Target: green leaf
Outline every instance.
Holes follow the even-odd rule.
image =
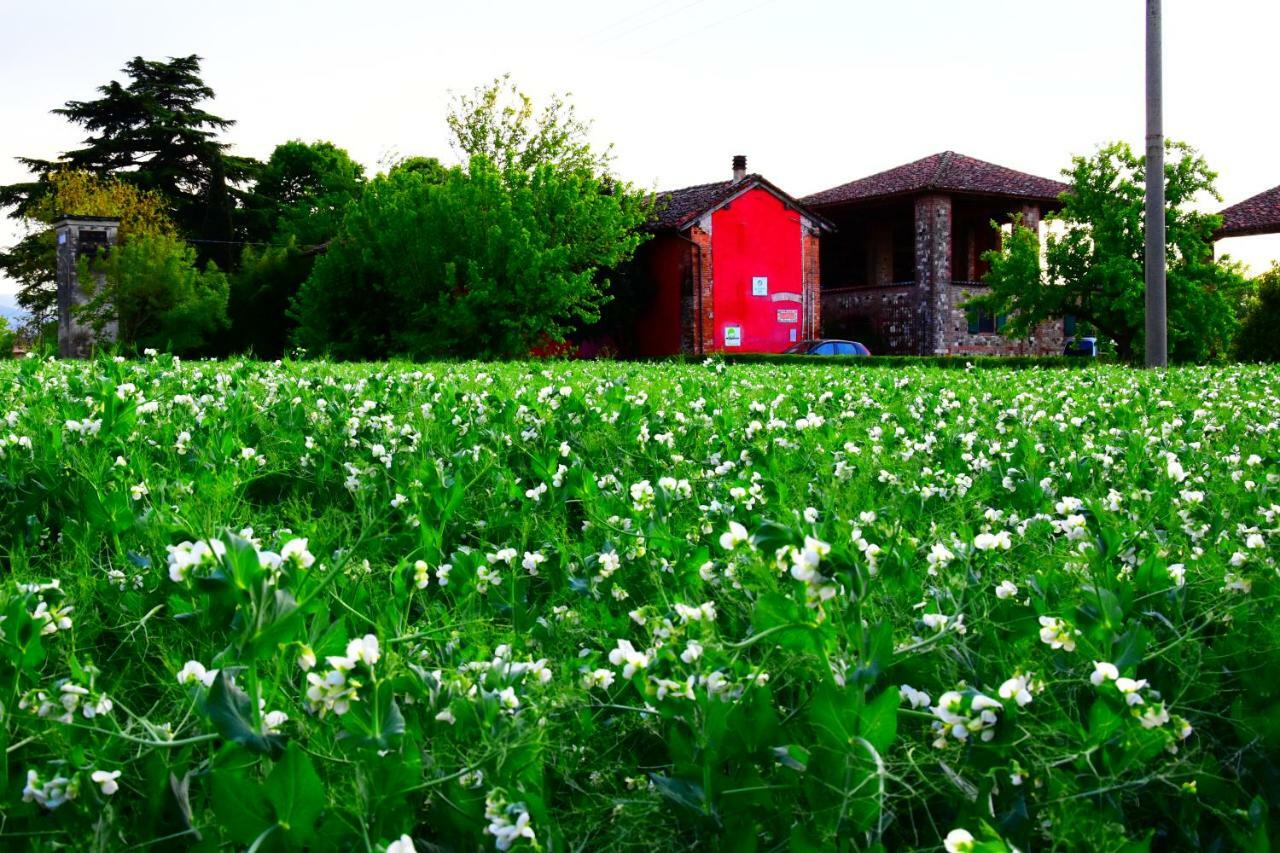
[[[274,824],[261,786],[239,771],[226,767],[221,767],[212,771],[212,808],[219,823],[233,840],[243,845],[250,844]]]
[[[669,777],[654,773],[650,773],[650,777],[662,795],[677,804],[703,815],[707,814],[707,803],[705,793],[701,786],[682,779]]]
[[[805,772],[810,758],[810,751],[801,746],[792,744],[772,748],[772,752],[777,762],[783,766],[801,773]]]
[[[314,767],[310,758],[296,742],[292,742],[285,751],[283,757],[268,776],[264,788],[266,797],[273,807],[278,824],[294,839],[301,840],[312,836],[314,826],[327,802],[323,784]]]
[[[752,611],[752,631],[758,635],[769,632],[765,640],[780,647],[804,651],[815,651],[814,627],[808,624],[808,614],[804,607],[781,593],[771,592],[760,597]]]
[[[205,711],[215,729],[223,736],[243,746],[251,752],[278,756],[283,748],[283,738],[275,734],[265,734],[254,728],[251,702],[249,696],[233,684],[224,669],[219,671],[209,691],[205,704]]]
[[[864,706],[859,716],[859,729],[861,735],[883,756],[896,735],[897,713],[900,699],[898,687],[892,686],[885,690],[874,700]]]

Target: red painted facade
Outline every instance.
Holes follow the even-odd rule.
[[[711,237],[714,272],[713,304],[714,348],[748,352],[781,352],[800,338],[805,318],[805,302],[802,283],[803,255],[801,216],[771,193],[755,187],[711,214]]]
[[[756,175],[721,184],[703,185],[673,194],[683,206],[675,222],[661,224],[636,258],[644,284],[630,327],[633,341],[623,349],[641,356],[727,352],[782,352],[795,342],[816,336],[819,325],[818,240],[823,224],[783,193]]]

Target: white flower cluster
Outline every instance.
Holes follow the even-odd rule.
[[[377,637],[367,633],[363,637],[349,641],[344,656],[329,656],[325,659],[331,669],[324,673],[308,672],[306,678],[308,685],[305,695],[309,711],[323,716],[330,711],[339,716],[349,712],[351,703],[359,699],[358,692],[363,683],[351,675],[359,665],[370,671],[380,658],[381,654]]]
[[[963,692],[952,690],[943,694],[931,711],[938,719],[931,724],[937,736],[933,743],[936,748],[944,748],[952,739],[961,742],[967,741],[971,735],[977,734],[982,741],[991,741],[995,735],[994,728],[999,721],[998,712],[1004,709],[999,701],[976,691]]]

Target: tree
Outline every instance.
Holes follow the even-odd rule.
[[[226,324],[227,278],[211,262],[201,271],[194,249],[177,237],[162,235],[139,235],[117,246],[103,258],[82,260],[79,276],[89,301],[80,308],[81,318],[101,335],[110,322],[117,323],[117,340],[128,349],[156,348],[183,354],[198,350]]]
[[[1042,269],[1038,235],[1017,221],[1000,249],[983,255],[991,269],[983,280],[991,287],[987,295],[970,301],[970,306],[1010,315],[1005,334],[1020,337],[1045,320],[1074,316],[1114,340],[1120,358],[1130,360],[1142,347],[1144,328],[1144,161],[1122,142],[1102,147],[1093,157],[1074,157],[1066,174],[1072,187],[1062,196],[1062,211],[1049,217]],[[1183,143],[1169,142],[1165,171],[1168,313],[1170,356],[1181,361],[1224,357],[1237,325],[1232,305],[1244,283],[1238,267],[1228,259],[1214,260],[1212,236],[1221,218],[1194,210],[1193,201],[1202,193],[1218,199],[1214,184],[1216,175],[1193,149]]]
[[[246,238],[254,244],[246,247],[231,281],[231,293],[228,307],[231,324],[223,346],[230,351],[251,351],[262,359],[282,356],[294,328],[287,309],[311,271],[318,251],[336,235],[347,206],[361,195],[365,181],[363,167],[344,150],[328,142],[305,143],[297,140],[278,145],[262,168],[245,205]]]
[[[8,358],[11,356],[13,348],[18,339],[17,332],[11,329],[7,318],[0,315],[0,359]]]
[[[310,143],[294,140],[277,146],[259,171],[245,204],[246,236],[249,241],[266,242],[285,242],[291,236],[303,247],[322,244],[336,233],[347,204],[359,196],[365,180],[363,167],[351,158],[347,151],[325,140]]]
[[[168,216],[165,200],[157,193],[140,189],[118,178],[100,176],[83,170],[58,169],[46,175],[44,191],[26,206],[26,220],[29,233],[13,250],[0,256],[0,268],[19,283],[18,303],[33,316],[37,324],[48,321],[53,315],[56,299],[54,280],[56,269],[54,222],[66,213],[73,212],[78,215],[115,217],[121,220],[117,238],[122,241],[137,235],[176,235],[176,228]]]
[[[378,358],[397,353],[417,358],[445,355],[476,356],[519,356],[544,339],[560,340],[575,324],[595,321],[607,296],[608,282],[599,273],[630,257],[641,239],[636,229],[648,215],[640,195],[608,191],[595,176],[542,164],[524,179],[514,178],[480,155],[465,169],[450,169],[443,184],[433,184],[425,172],[404,169],[372,180],[361,200],[350,208],[339,233],[302,288],[297,304],[299,344],[343,358]]]
[[[115,178],[164,199],[166,213],[185,237],[199,241],[204,259],[219,255],[225,266],[230,256],[228,243],[233,237],[233,219],[245,181],[252,176],[257,164],[251,159],[230,155],[217,135],[235,123],[208,112],[199,106],[215,94],[200,78],[200,58],[194,55],[157,61],[135,57],[122,68],[130,82],[112,81],[98,89],[99,99],[72,101],[53,111],[89,132],[82,147],[62,154],[58,159],[19,158],[34,175],[32,180],[0,187],[0,208],[10,208],[10,217],[36,223],[29,236],[8,252],[0,253],[0,269],[19,280],[24,290],[40,290],[52,282],[53,248],[38,226],[38,209],[52,191],[50,175],[68,170]],[[56,212],[75,214],[86,211],[64,208]]]
[[[1241,327],[1235,341],[1235,354],[1238,359],[1251,362],[1264,361],[1273,362],[1280,361],[1280,334],[1276,333],[1280,325],[1280,264],[1273,264],[1272,268],[1251,281],[1251,293],[1245,302]]]
[[[456,100],[447,120],[465,164],[441,173],[431,160],[406,160],[369,183],[362,198],[349,208],[341,229],[301,290],[296,305],[299,344],[346,358],[380,358],[392,353],[420,357],[441,355],[520,356],[549,339],[558,341],[578,326],[596,321],[610,293],[605,271],[629,259],[643,238],[637,230],[649,214],[647,197],[609,175],[609,152],[595,153],[587,139],[588,128],[564,97],[555,95],[541,111],[504,76]]]
[[[481,155],[505,176],[530,173],[539,166],[549,164],[561,171],[582,171],[603,178],[608,177],[612,160],[612,145],[596,152],[588,142],[590,123],[579,119],[568,95],[552,94],[540,111],[536,111],[532,98],[518,89],[507,74],[467,95],[456,96],[446,119],[452,135],[451,145],[464,162]]]

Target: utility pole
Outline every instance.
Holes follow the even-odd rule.
[[[1145,272],[1145,361],[1147,368],[1167,367],[1166,242],[1164,167],[1164,146],[1162,112],[1162,61],[1161,0],[1146,0],[1146,141]]]

